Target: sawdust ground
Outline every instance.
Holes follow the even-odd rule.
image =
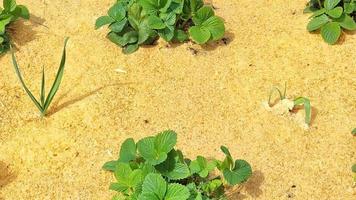
[[[18,0],[32,11],[32,22],[17,22],[14,37],[18,47],[17,56],[27,82],[33,91],[39,91],[41,68],[45,66],[49,83],[51,82],[58,66],[64,38],[69,35],[68,56],[64,80],[46,119],[40,119],[36,110],[20,86],[10,61],[10,54],[0,57],[0,199],[109,199],[112,195],[108,188],[112,175],[101,170],[102,164],[106,161],[116,158],[120,143],[127,137],[138,139],[166,129],[176,130],[179,135],[178,147],[191,157],[202,155],[220,158],[219,145],[227,145],[235,157],[248,160],[253,165],[254,175],[231,199],[355,199],[356,192],[352,185],[351,165],[355,162],[356,141],[350,133],[356,122],[356,61],[355,52],[356,38],[354,33],[344,34],[341,43],[330,47],[323,42],[319,34],[310,34],[306,32],[307,15],[301,14],[306,1],[262,0],[257,1],[241,0],[215,0],[216,13],[226,20],[228,44],[216,43],[201,47],[189,43],[168,47],[161,40],[157,46],[142,48],[136,53],[126,56],[114,45],[105,38],[106,29],[92,30],[95,19],[104,14],[113,1],[109,0],[64,1],[60,0]],[[300,96],[309,97],[315,110],[312,128],[306,132],[294,121],[274,115],[262,108],[261,102],[267,99],[269,90],[274,85],[283,85],[288,82],[288,98]],[[125,69],[127,73],[114,72],[118,68]]]

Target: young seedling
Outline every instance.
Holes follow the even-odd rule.
[[[64,73],[64,69],[66,60],[66,46],[69,38],[66,38],[64,43],[64,47],[62,57],[58,71],[56,75],[56,77],[48,95],[46,97],[45,90],[45,73],[43,68],[42,73],[42,78],[40,96],[40,100],[37,100],[32,93],[28,88],[25,83],[21,74],[14,52],[12,50],[12,59],[15,70],[16,73],[18,77],[23,88],[40,112],[42,117],[45,116],[50,105],[59,88]]]
[[[304,13],[312,13],[311,19],[307,26],[307,30],[311,32],[321,29],[320,30],[323,40],[329,44],[335,44],[339,39],[343,29],[352,31],[356,30],[356,24],[355,20],[352,16],[356,16],[356,0],[310,0]]]
[[[8,33],[8,28],[10,24],[18,19],[18,18],[29,19],[30,15],[28,10],[25,6],[16,4],[16,0],[3,0],[3,8],[0,7],[0,54],[7,52],[10,48],[11,43],[10,41],[10,37]]]
[[[289,110],[291,111],[297,106],[304,106],[305,114],[305,123],[309,126],[310,126],[311,120],[311,114],[312,116],[311,109],[311,104],[309,99],[304,97],[298,97],[293,100],[293,105],[291,109]],[[281,91],[278,87],[272,87],[272,89],[271,89],[268,101],[269,106],[271,106],[271,99],[274,91],[276,91],[280,94],[279,95],[281,101],[285,99],[286,99],[286,89],[287,85],[285,83],[285,87],[283,93]]]
[[[138,0],[118,0],[108,11],[107,15],[100,17],[96,20],[95,28],[97,29],[105,25],[109,25],[110,30],[108,37],[112,42],[123,48],[123,52],[127,54],[135,52],[141,45],[152,44],[160,37],[169,42],[182,42],[186,41],[190,38],[198,44],[204,44],[210,41],[220,40],[224,35],[225,29],[223,20],[216,16],[212,7],[204,5],[203,0]]]
[[[125,200],[136,199],[154,200],[163,199],[181,200],[200,199],[221,200],[226,198],[225,190],[227,186],[232,186],[246,182],[251,175],[252,171],[250,164],[243,160],[234,160],[226,147],[222,146],[221,149],[225,155],[225,159],[221,161],[213,159],[209,160],[199,155],[195,160],[190,160],[184,157],[181,151],[174,148],[177,141],[177,134],[173,131],[168,130],[151,137],[143,138],[136,143],[132,138],[125,140],[121,147],[118,160],[110,161],[104,164],[103,169],[114,173],[116,181],[110,185],[110,189],[119,192],[112,198],[116,200],[121,199]],[[222,176],[213,176],[212,172],[217,169],[221,172]]]

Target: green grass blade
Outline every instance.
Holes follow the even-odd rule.
[[[275,87],[271,87],[273,88],[271,89],[268,101],[268,104],[271,105],[271,99],[274,91],[277,91],[279,93],[280,99],[281,100],[282,100],[286,97],[284,96],[283,95],[279,88],[278,88],[274,86]]]
[[[305,123],[309,125],[310,125],[311,119],[311,107],[310,100],[306,98],[302,97],[299,97],[295,99],[294,102],[295,105],[304,105],[305,113],[306,117],[305,115]]]
[[[66,48],[69,37],[68,39],[67,37],[64,43],[64,47],[61,62],[57,73],[56,76],[55,80],[49,93],[46,99],[44,106],[44,111],[46,112],[54,97],[58,90],[64,73],[64,69],[66,60]]]
[[[42,108],[44,106],[45,102],[45,76],[44,67],[43,66],[42,72],[42,76],[41,89],[40,96]]]
[[[13,51],[11,51],[12,53],[12,59],[13,65],[15,69],[15,71],[19,79],[22,86],[28,95],[36,106],[41,112],[42,114],[43,112],[43,108],[27,87],[23,79],[19,69],[18,64],[16,60],[16,58]]]

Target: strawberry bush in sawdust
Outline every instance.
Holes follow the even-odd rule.
[[[224,35],[225,29],[223,20],[215,15],[213,8],[204,4],[203,0],[118,0],[108,11],[107,15],[98,18],[94,27],[97,29],[105,25],[109,25],[110,32],[108,34],[108,38],[114,43],[123,48],[123,52],[128,54],[136,51],[140,45],[148,45],[152,44],[160,37],[169,42],[183,42],[190,39],[199,44],[204,44],[210,41],[220,40]]]
[[[181,151],[174,148],[177,141],[177,134],[172,131],[165,131],[155,136],[147,137],[140,140],[136,143],[132,138],[125,140],[121,147],[118,160],[110,161],[104,164],[103,169],[113,172],[117,181],[110,184],[110,189],[119,192],[112,198],[116,200],[122,199],[125,200],[169,200],[199,200],[208,199],[213,200],[226,199],[225,190],[227,186],[232,186],[243,183],[248,180],[252,173],[251,165],[245,160],[234,160],[226,147],[222,146],[221,149],[225,155],[225,159],[221,161],[215,159],[209,160],[199,155],[195,160],[190,160],[184,157]],[[216,168],[222,174],[214,176]]]
[[[30,15],[28,10],[25,6],[21,5],[17,5],[16,0],[3,0],[3,8],[0,7],[0,54],[7,52],[10,48],[11,43],[10,41],[10,37],[8,33],[9,25],[18,19],[18,18],[29,19]]]
[[[312,13],[311,19],[307,26],[307,30],[311,32],[316,31],[320,29],[320,32],[324,41],[330,44],[335,44],[339,39],[341,35],[343,29],[347,30],[352,31],[356,30],[356,0],[310,0],[305,11],[307,13]]]

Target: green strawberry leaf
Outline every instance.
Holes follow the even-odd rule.
[[[312,16],[308,18],[313,18],[321,15],[325,13],[326,11],[325,7],[324,9],[323,7],[322,9],[314,11]]]
[[[341,0],[325,0],[324,2],[324,6],[327,10],[331,10],[332,9],[339,4]]]
[[[123,52],[125,54],[130,54],[138,50],[139,46],[138,47],[138,43],[133,43],[135,44],[128,44],[128,45],[124,47]]]
[[[138,33],[135,31],[129,31],[121,35],[114,32],[110,32],[108,35],[109,40],[118,45],[123,47],[127,45],[128,44],[132,44],[137,42],[138,38]]]
[[[6,25],[8,25],[11,21],[12,17],[10,17],[0,20],[0,35],[3,35],[5,32]]]
[[[223,146],[220,147],[220,148],[223,153],[224,153],[226,157],[222,163],[218,166],[220,170],[228,169],[232,169],[234,164],[233,158],[232,157],[227,147]]]
[[[166,26],[164,22],[159,17],[155,16],[149,16],[148,19],[148,26],[152,29],[164,29]]]
[[[244,160],[236,160],[235,162],[235,166],[232,170],[228,169],[223,170],[223,174],[225,179],[229,184],[233,186],[233,185],[240,184],[248,180],[248,179],[252,174],[252,170],[250,164]]]
[[[30,18],[30,14],[28,8],[22,5],[18,5],[13,12],[13,14],[16,18],[19,17],[23,18],[24,19],[28,19]]]
[[[125,17],[123,20],[116,22],[112,23],[109,27],[111,31],[118,33],[119,33],[124,29],[126,25],[128,20]]]
[[[342,28],[343,28],[347,30],[353,31],[356,30],[356,23],[353,18],[346,14],[343,14],[340,18],[336,20]]]
[[[102,168],[107,171],[109,171],[114,172],[118,163],[118,161],[114,160],[115,161],[110,161],[105,163]]]
[[[173,13],[177,14],[181,14],[183,13],[183,9],[185,5],[185,4],[184,0],[173,0],[169,8],[169,12],[170,11]]]
[[[163,200],[166,193],[167,188],[167,184],[166,182],[160,174],[156,174],[152,173],[150,174],[148,174],[145,178],[142,187],[142,192],[139,197],[139,199],[156,200]]]
[[[209,41],[211,35],[210,31],[206,28],[202,26],[194,26],[190,28],[189,29],[189,33],[194,41],[199,44],[203,44]]]
[[[129,186],[128,182],[129,177],[132,172],[132,170],[129,164],[127,163],[119,163],[121,162],[117,163],[116,168],[114,172],[114,173],[116,180],[121,182],[122,183],[126,183],[127,186]]]
[[[117,3],[109,9],[108,14],[109,16],[117,21],[121,21],[126,15],[126,11],[122,4],[118,3]]]
[[[181,155],[182,154],[178,151],[173,150],[168,153],[167,159],[162,163],[158,165],[156,165],[156,169],[164,176],[172,180],[180,180],[186,178],[191,174],[188,166],[182,161]]]
[[[3,0],[3,6],[5,11],[7,12],[11,12],[15,10],[17,5],[16,2],[16,0]]]
[[[171,5],[172,1],[173,0],[159,0],[159,12],[163,13],[167,12]]]
[[[96,21],[95,25],[95,29],[98,29],[105,25],[113,23],[115,20],[109,16],[101,16],[103,17],[99,17]]]
[[[213,7],[208,6],[204,6],[198,10],[195,15],[192,19],[195,25],[200,25],[204,22],[210,18],[214,16],[214,12],[212,8]]]
[[[174,167],[171,171],[169,171],[162,173],[164,176],[172,180],[179,180],[184,179],[190,176],[191,173],[190,172],[189,168],[186,164],[182,163],[176,163],[175,162]]]
[[[321,34],[324,40],[325,41],[329,44],[335,44],[338,40],[341,34],[341,29],[340,25],[336,22],[329,22],[321,28]]]
[[[343,8],[339,6],[330,10],[327,10],[326,13],[330,16],[334,18],[339,18],[343,13]]]
[[[187,41],[189,38],[188,34],[184,31],[182,30],[175,30],[174,37],[173,39],[177,41],[182,42]]]
[[[199,174],[200,177],[205,178],[208,176],[211,171],[213,171],[216,166],[216,162],[212,161],[208,162],[207,159],[201,156],[198,156],[197,159],[191,162],[189,168],[191,169],[191,173],[193,174],[195,173]]]
[[[168,42],[172,40],[174,36],[175,31],[173,26],[168,26],[163,29],[159,30],[158,31],[159,36],[163,38],[164,40]]]
[[[114,174],[117,181],[117,183],[116,184],[112,184],[113,187],[116,191],[118,189],[122,191],[130,188],[134,188],[143,181],[143,171],[140,169],[138,169],[132,170],[129,164],[127,163],[118,163],[115,170]]]
[[[170,130],[166,131],[165,131],[158,134],[155,139],[155,146],[157,150],[158,151],[167,153],[171,151],[176,144],[177,142],[177,135],[174,131]]]
[[[177,134],[175,132],[171,131],[165,131],[161,133],[160,133],[155,137],[148,137],[143,139],[138,142],[138,150],[139,152],[146,161],[153,165],[157,165],[163,162],[167,159],[167,155],[173,148],[176,143],[177,138]]]
[[[161,8],[160,1],[158,0],[138,0],[138,2],[143,8],[147,14],[157,14],[160,8]]]
[[[167,153],[163,152],[159,152],[156,150],[155,143],[155,137],[149,137],[142,139],[137,143],[138,151],[145,160],[149,163],[153,165],[156,165],[162,163],[167,157]]]
[[[346,3],[345,1],[344,6],[344,12],[347,14],[351,14],[354,10],[354,5],[356,4],[350,3]]]
[[[165,20],[165,24],[168,26],[171,26],[175,25],[176,21],[177,17],[176,19],[176,15],[175,13],[171,13],[166,16],[164,22]]]
[[[221,39],[224,35],[225,31],[225,28],[223,20],[221,18],[214,16],[212,17],[211,17],[205,21],[204,21],[202,25],[207,28],[210,32],[211,34],[212,40],[217,40]]]
[[[214,193],[215,196],[220,197],[224,195],[224,192],[223,183],[221,179],[216,179],[209,181],[202,185],[202,188],[204,192],[209,194]]]
[[[204,3],[203,0],[191,0],[189,1],[190,5],[190,12],[194,15],[202,6],[203,8]]]
[[[119,183],[111,183],[109,189],[114,191],[121,192],[122,192],[128,189],[128,187],[124,185],[122,185]]]
[[[172,183],[174,184],[169,184],[167,188],[167,192],[166,192],[164,200],[187,200],[189,198],[190,194],[190,193],[187,187],[184,186],[176,183]]]
[[[323,14],[314,18],[309,22],[307,26],[307,30],[310,32],[314,31],[320,28],[324,25],[330,21],[330,19],[326,16],[328,15]]]
[[[135,160],[136,156],[136,145],[133,139],[131,138],[127,139],[126,139],[121,146],[120,153],[120,155],[118,161],[121,162],[127,163],[133,160]]]

